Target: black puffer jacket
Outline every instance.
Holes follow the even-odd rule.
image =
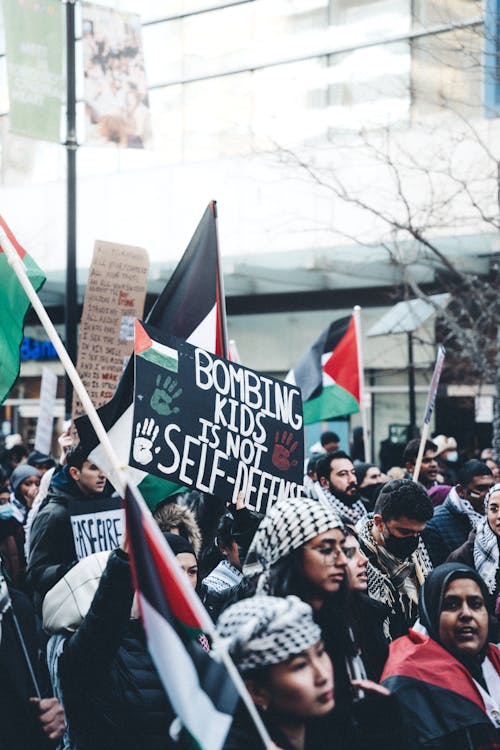
[[[167,750],[175,745],[169,739],[168,730],[174,716],[147,650],[144,632],[139,621],[129,619],[133,594],[128,558],[120,549],[112,552],[89,611],[79,629],[70,637],[60,658],[59,668],[65,706],[73,739],[78,750]]]

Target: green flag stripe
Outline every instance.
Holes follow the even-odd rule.
[[[144,351],[137,355],[148,361],[172,372],[178,373],[178,359],[175,359],[155,350],[152,346]]]
[[[165,479],[149,474],[148,473],[138,486],[138,487],[152,513],[160,502],[179,493],[186,492],[187,488],[183,486]]]
[[[310,424],[333,418],[345,416],[359,411],[359,405],[354,396],[338,385],[324,387],[320,395],[303,403],[303,408],[304,424]]]

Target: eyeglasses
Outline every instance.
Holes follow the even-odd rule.
[[[342,553],[346,557],[350,556],[342,549],[338,549],[334,547],[325,545],[326,546],[318,546],[304,545],[304,549],[309,549],[321,555],[323,559],[324,564],[329,565],[335,565],[339,558]],[[354,548],[352,548],[354,554]]]

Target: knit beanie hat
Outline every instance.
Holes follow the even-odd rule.
[[[179,534],[175,534],[170,532],[163,532],[164,537],[170,546],[175,555],[183,553],[191,553],[196,557],[193,547],[189,541]]]
[[[304,497],[279,500],[260,523],[246,557],[243,571],[245,575],[250,576],[264,572],[292,551],[301,547],[316,536],[334,528],[343,528],[343,524],[334,511],[318,500]]]
[[[10,483],[12,491],[15,493],[20,484],[29,477],[33,476],[37,477],[41,477],[40,471],[34,466],[26,463],[22,463],[13,471],[10,477]]]
[[[299,654],[319,641],[321,637],[321,630],[314,621],[311,607],[296,596],[279,597],[263,596],[255,596],[240,601],[231,606],[222,613],[217,624],[217,630],[239,670],[243,672],[280,663]]]

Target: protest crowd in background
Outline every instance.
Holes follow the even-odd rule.
[[[334,433],[325,433],[306,463],[304,495],[276,502],[264,515],[246,508],[240,496],[236,503],[198,491],[182,491],[157,504],[153,514],[190,583],[207,609],[240,672],[271,738],[279,748],[494,748],[499,746],[500,656],[494,644],[500,639],[495,617],[500,609],[500,485],[494,460],[454,452],[443,459],[438,446],[454,444],[442,435],[426,442],[419,482],[411,481],[418,441],[408,443],[401,465],[382,472],[377,464],[351,459]],[[170,733],[176,715],[149,654],[131,579],[127,537],[119,520],[120,501],[103,472],[70,442],[69,433],[60,437],[61,455],[52,458],[18,443],[1,454],[0,545],[3,571],[13,607],[3,613],[0,658],[2,664],[0,746],[10,750],[54,747],[83,749],[191,747],[187,733]],[[257,748],[263,744],[243,703],[237,704],[223,748]],[[107,551],[92,553],[86,546],[86,526],[74,523],[82,508],[103,517]],[[34,676],[28,669],[14,631],[13,613],[20,624]],[[199,634],[201,650],[210,653],[210,638]],[[446,470],[453,471],[453,484],[444,484]]]
[[[360,411],[362,372],[357,314],[333,322],[283,382],[230,360],[225,340],[214,203],[207,209],[181,261],[144,322],[126,315],[131,357],[125,369],[120,349],[98,413],[48,322],[44,323],[75,386],[83,412],[60,436],[57,456],[13,438],[0,456],[0,749],[5,750],[258,750],[493,750],[500,747],[500,627],[500,471],[490,448],[477,455],[444,434],[426,437],[444,354],[439,351],[420,438],[411,439],[398,454],[383,440],[378,461],[366,461],[363,429],[354,430],[350,447],[329,431],[304,455],[304,425],[323,421],[322,408],[337,404],[344,415]],[[13,335],[9,366],[0,370],[0,401],[6,397],[19,371],[19,348]],[[11,236],[1,249],[12,253],[18,279],[34,264]],[[92,373],[100,341],[78,353],[82,375]],[[14,321],[20,291],[14,284],[10,310]],[[123,343],[123,314],[116,310],[117,337]],[[128,256],[125,248],[102,248],[108,263],[114,252]],[[139,302],[122,291],[118,296],[128,309]],[[0,251],[0,275],[12,273]],[[44,278],[41,271],[32,282],[37,289]]]

